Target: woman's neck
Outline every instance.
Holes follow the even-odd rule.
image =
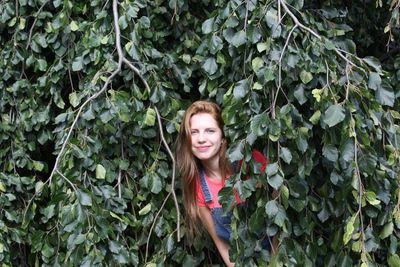
[[[220,170],[219,163],[217,160],[212,160],[214,161],[206,161],[202,162],[203,167],[206,174],[210,179],[218,180],[222,180],[222,175]]]

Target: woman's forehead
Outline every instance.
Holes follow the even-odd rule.
[[[217,121],[214,118],[210,113],[206,113],[202,112],[201,113],[197,113],[193,115],[192,116],[190,119],[190,126],[191,128],[204,127],[215,127],[219,128]]]

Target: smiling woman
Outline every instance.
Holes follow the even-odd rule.
[[[224,187],[224,183],[227,178],[233,174],[233,168],[226,156],[227,142],[224,135],[220,108],[215,103],[204,101],[196,101],[186,111],[181,125],[177,148],[177,160],[181,173],[183,188],[183,197],[186,214],[186,220],[189,232],[189,236],[192,237],[200,232],[199,225],[204,227],[212,238],[222,258],[227,266],[234,266],[229,257],[229,242],[231,234],[231,216],[223,214],[221,205],[218,200],[218,193]],[[259,163],[261,163],[261,171],[265,170],[267,161],[263,155],[259,152],[253,152],[253,158]],[[236,204],[241,204],[242,202],[236,191]],[[269,242],[264,242],[264,248],[270,248]]]
[[[193,115],[190,119],[190,128],[192,145],[192,149],[193,155],[197,158],[202,161],[207,161],[208,164],[214,164],[218,167],[219,153],[220,148],[223,141],[223,137],[222,132],[217,123],[215,119],[208,113],[198,113]]]

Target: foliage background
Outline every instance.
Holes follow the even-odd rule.
[[[118,32],[113,23],[112,1],[18,0],[0,2],[0,141],[0,261],[3,266],[118,266],[219,266],[222,262],[208,238],[197,238],[191,246],[186,242],[183,223],[179,228],[173,193],[180,199],[179,181],[174,182],[173,163],[165,146],[157,120],[158,110],[166,143],[173,146],[184,110],[191,101],[201,98],[212,100],[222,105],[227,134],[231,142],[229,157],[233,160],[244,158],[243,173],[259,169],[249,159],[251,147],[257,147],[269,156],[270,164],[265,173],[256,176],[265,188],[255,189],[255,180],[243,181],[235,174],[220,195],[225,207],[230,207],[233,186],[249,202],[245,212],[235,209],[231,257],[240,265],[264,265],[271,257],[259,245],[265,231],[271,236],[279,232],[280,248],[271,265],[281,266],[399,266],[400,214],[399,167],[399,100],[400,92],[399,1],[282,1],[211,1],[203,0],[137,1],[125,0],[118,3],[121,50],[132,65],[124,64],[119,72]],[[270,194],[272,187],[279,191],[279,198],[273,199]],[[105,93],[96,95],[104,87]]]

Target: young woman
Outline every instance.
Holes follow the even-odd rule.
[[[183,118],[177,143],[177,147],[176,156],[182,179],[183,191],[183,200],[186,213],[186,217],[188,232],[191,237],[200,232],[199,223],[207,230],[214,242],[222,258],[227,266],[235,266],[229,259],[229,240],[231,231],[230,224],[231,220],[230,216],[223,216],[221,204],[218,201],[218,192],[224,186],[224,182],[229,176],[233,174],[233,168],[226,156],[227,144],[223,130],[223,122],[219,106],[214,103],[206,101],[196,101],[187,109]],[[253,158],[262,164],[261,171],[264,171],[267,162],[264,156],[258,151],[253,151]],[[236,192],[236,203],[242,202]]]

